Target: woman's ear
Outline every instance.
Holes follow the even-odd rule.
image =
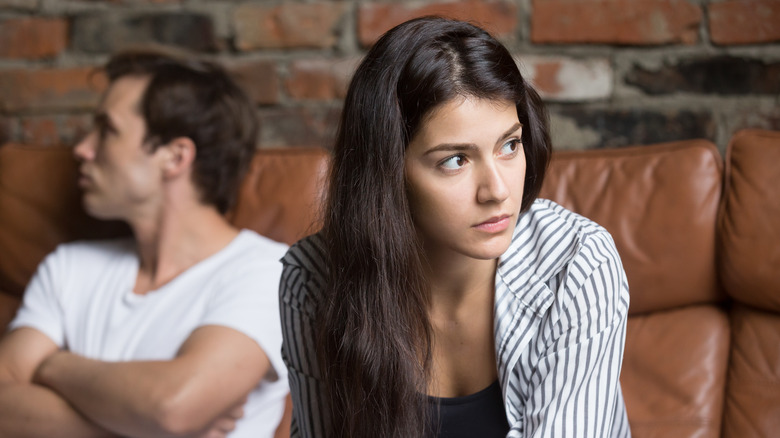
[[[177,137],[158,149],[164,149],[163,166],[164,178],[171,179],[190,172],[196,153],[196,148],[193,141],[187,137]]]

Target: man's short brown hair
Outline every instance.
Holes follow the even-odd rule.
[[[216,63],[191,57],[177,55],[160,50],[145,49],[120,52],[112,57],[103,69],[111,83],[127,75],[148,76],[150,81],[141,98],[139,110],[146,123],[145,143],[151,146],[152,150],[178,137],[187,137],[195,143],[196,155],[193,166],[193,182],[199,191],[202,202],[213,205],[223,214],[233,205],[240,181],[253,155],[256,145],[258,126],[255,110],[249,98],[224,69]]]

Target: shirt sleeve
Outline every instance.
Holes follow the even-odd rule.
[[[64,247],[60,247],[52,253],[48,255],[38,267],[32,279],[25,290],[23,301],[15,317],[9,325],[8,331],[24,327],[32,328],[41,332],[51,339],[60,348],[65,348],[64,314],[61,299],[62,293],[61,289],[65,286],[65,280],[62,276],[66,256]]]
[[[508,436],[532,438],[559,438],[580,436],[595,437],[629,437],[630,433],[619,381],[624,348],[629,297],[625,273],[610,237],[594,250],[608,256],[588,274],[580,276],[571,272],[583,272],[571,266],[569,276],[563,285],[565,301],[561,306],[560,317],[552,325],[551,335],[530,380],[536,383],[531,387],[524,406],[520,407],[523,417],[522,425],[515,425]]]
[[[288,369],[288,375],[293,403],[293,415],[291,429],[291,437],[326,437],[328,416],[324,414],[329,408],[324,396],[324,390],[317,361],[315,325],[315,308],[311,300],[312,292],[316,292],[319,287],[308,271],[301,267],[285,263],[280,286],[280,311],[283,335],[282,355]]]
[[[278,309],[278,286],[281,273],[281,265],[277,260],[264,256],[259,261],[257,257],[247,256],[244,265],[239,269],[234,265],[225,276],[225,281],[213,296],[206,312],[199,325],[218,325],[228,327],[243,333],[253,339],[263,350],[280,379],[286,378],[286,368],[281,357],[281,333]]]

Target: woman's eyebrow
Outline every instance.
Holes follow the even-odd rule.
[[[445,151],[449,152],[456,151],[475,151],[479,149],[477,145],[472,143],[442,143],[427,150],[423,155],[427,155],[436,152]]]
[[[508,137],[523,126],[520,122],[516,123],[505,132],[504,133],[497,141],[498,142],[502,141]]]
[[[426,151],[424,155],[436,152],[443,151],[451,152],[452,151],[473,151],[478,149],[478,145],[471,143],[442,143]],[[522,124],[518,122],[513,125],[498,138],[497,142],[500,142],[508,137],[523,126]]]

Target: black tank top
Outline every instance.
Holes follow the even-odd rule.
[[[442,398],[429,396],[430,427],[428,436],[439,438],[469,438],[478,437],[482,438],[505,437],[509,430],[502,393],[498,380],[486,388],[476,393],[462,397]]]

